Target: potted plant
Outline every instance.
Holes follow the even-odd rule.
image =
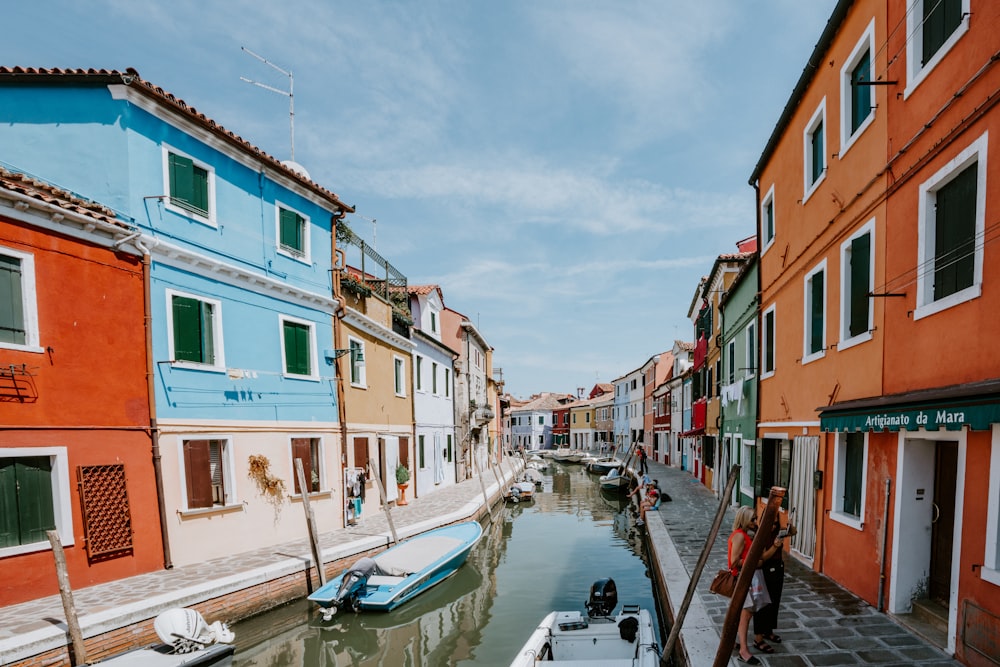
[[[400,495],[397,505],[407,505],[408,503],[405,497],[405,491],[408,487],[408,482],[410,478],[410,473],[407,467],[401,463],[399,463],[396,469],[395,473],[397,485]]]

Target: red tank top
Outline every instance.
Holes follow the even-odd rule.
[[[731,534],[727,543],[727,557],[729,569],[733,574],[737,574],[732,562],[730,559],[732,551],[731,548],[732,539],[737,533],[741,533],[744,538],[744,544],[743,551],[740,557],[740,561],[746,562],[745,561],[751,546],[751,540],[746,531],[742,529],[738,529]]]

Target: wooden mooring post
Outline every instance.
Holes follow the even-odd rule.
[[[312,553],[321,587],[326,584],[326,576],[321,554],[315,516],[311,509],[308,491],[304,474],[302,459],[296,458],[294,461],[295,470],[303,502],[303,507],[305,515]]]
[[[86,651],[69,580],[65,554],[57,531],[49,530],[46,534],[52,548],[55,561],[58,584],[71,641],[72,654],[71,659],[71,665],[82,665],[87,664]]]
[[[378,467],[376,459],[370,459],[369,465],[378,488],[380,496],[381,505],[386,516],[392,537],[393,544],[398,544],[398,537],[395,529],[387,499],[385,488],[378,472]]]

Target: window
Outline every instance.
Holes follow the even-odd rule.
[[[762,253],[766,251],[773,243],[775,236],[774,187],[773,184],[761,202],[761,231],[763,243]]]
[[[0,248],[0,348],[14,349],[41,352],[36,301],[34,259],[32,255],[19,252],[5,248]]]
[[[295,211],[278,204],[276,208],[277,216],[277,248],[279,253],[308,263],[310,252],[308,218]]]
[[[850,432],[837,434],[834,464],[834,496],[831,518],[859,529],[862,529],[865,496],[864,481],[867,441],[866,434],[862,432]]]
[[[214,225],[214,172],[212,168],[174,150],[165,148],[164,152],[166,189],[168,194],[167,207],[187,216],[191,216]]]
[[[994,424],[992,428],[992,449],[990,459],[989,496],[987,500],[986,547],[985,559],[982,571],[982,578],[1000,587],[1000,425]]]
[[[351,366],[350,371],[350,377],[352,386],[366,388],[366,372],[364,352],[364,342],[349,337],[350,359]]]
[[[728,343],[727,350],[728,366],[729,370],[728,377],[728,384],[732,384],[735,382],[736,374],[736,362],[735,349],[736,345],[734,340],[732,340]]]
[[[231,446],[227,439],[195,439],[182,442],[186,497],[186,508],[191,509],[199,509],[217,507],[234,504],[233,468]]]
[[[840,341],[837,349],[842,350],[871,339],[870,331],[873,327],[870,293],[874,288],[873,277],[874,251],[872,241],[874,233],[874,218],[861,228],[850,238],[841,245],[841,320]]]
[[[576,418],[577,414],[573,412],[572,417],[572,423],[575,424],[576,422]]]
[[[446,368],[444,371],[444,382],[445,396],[450,398],[451,392],[450,394],[451,378],[451,370]]]
[[[825,281],[826,259],[808,274],[805,279],[804,310],[805,317],[804,326],[804,349],[802,363],[807,363],[825,355],[825,326],[826,298]]]
[[[742,494],[749,496],[754,496],[754,481],[756,478],[757,467],[756,456],[757,449],[755,440],[742,440],[742,435],[733,435],[734,446],[740,453],[741,458],[740,462],[741,466],[740,477],[740,490]]]
[[[0,513],[0,557],[49,549],[46,531],[57,530],[64,546],[73,543],[71,499],[66,447],[48,448],[0,448]]]
[[[405,373],[404,358],[394,356],[394,386],[396,395],[402,397],[406,395],[405,386]]]
[[[744,375],[744,379],[751,377],[756,373],[756,359],[757,353],[756,326],[753,321],[746,327],[745,340],[745,358],[746,372]]]
[[[775,359],[775,338],[776,306],[773,305],[762,314],[762,340],[761,357],[762,369],[761,378],[769,377],[774,374],[776,366]]]
[[[425,435],[421,434],[422,435],[418,435],[418,466],[422,469],[426,468],[425,461]]]
[[[446,441],[446,454],[447,462],[452,463],[452,456],[453,434],[447,434]]]
[[[841,145],[840,158],[844,156],[853,143],[874,119],[874,111],[872,92],[873,70],[872,55],[875,51],[874,32],[874,20],[872,20],[841,70]]]
[[[438,365],[436,362],[432,362],[431,366],[432,384],[432,393],[437,396],[439,392],[438,387]]]
[[[415,363],[414,378],[415,386],[417,391],[423,391],[422,372],[422,364],[423,358],[419,356],[415,356]]]
[[[969,28],[970,0],[909,0],[907,11],[907,86],[904,92],[904,98],[909,95],[943,58],[954,45]]]
[[[430,329],[432,333],[438,333],[438,326],[437,313],[431,310],[430,315]]]
[[[586,423],[590,424],[590,416],[591,416],[589,412],[585,413],[585,419]]]
[[[826,166],[825,141],[825,97],[806,127],[803,137],[804,143],[804,190],[803,203],[805,202],[823,179],[825,175]]]
[[[539,425],[543,425],[544,423],[544,417],[541,415],[539,415],[538,418],[538,423]]]
[[[916,319],[932,314],[979,296],[982,282],[987,140],[986,132],[981,137],[921,185],[918,216],[919,244]]]
[[[292,376],[317,377],[318,373],[315,363],[315,330],[314,323],[282,317],[281,322],[281,331],[284,374]]]
[[[316,493],[322,490],[321,442],[319,438],[292,438],[291,443],[292,465],[292,474],[294,482],[294,491],[296,495],[302,493],[294,463],[296,459],[301,459],[303,468],[303,475],[306,481],[308,493]]]
[[[222,346],[221,315],[221,304],[217,301],[179,293],[168,290],[168,329],[173,362],[181,364],[202,367],[209,367],[221,370],[225,368]]]

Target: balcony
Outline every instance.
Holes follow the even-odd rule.
[[[692,404],[692,418],[691,429],[695,431],[704,430],[706,425],[707,411],[707,398],[702,398]]]
[[[693,365],[692,369],[695,371],[699,370],[704,364],[707,357],[708,344],[708,340],[704,333],[701,334],[696,342],[693,357]]]
[[[476,408],[472,411],[472,420],[474,427],[481,427],[490,422],[495,418],[495,411],[490,407],[484,406]]]

